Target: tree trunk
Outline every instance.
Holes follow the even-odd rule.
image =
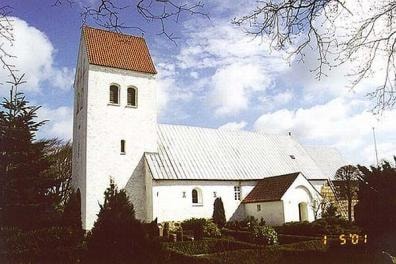
[[[352,222],[352,199],[350,198],[348,198],[348,221],[351,222]]]

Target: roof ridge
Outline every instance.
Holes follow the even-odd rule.
[[[271,136],[282,137],[290,137],[290,136],[282,134],[276,134],[266,133],[258,131],[250,130],[230,130],[218,128],[207,127],[203,127],[194,125],[176,124],[172,124],[160,123],[162,124],[158,124],[158,126],[167,126],[172,127],[170,126],[177,127],[194,128],[206,130],[212,130],[224,132],[229,133],[247,133],[257,135]],[[291,138],[295,141],[297,140],[292,137]]]
[[[101,28],[93,27],[88,25],[84,25],[83,28],[84,29],[89,28],[87,29],[92,29],[101,31],[114,34],[117,35],[119,35],[129,37],[139,38],[145,40],[145,38],[141,36],[137,36],[132,34],[123,33],[121,32],[117,32],[109,30],[106,30]]]

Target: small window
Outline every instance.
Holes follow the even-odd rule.
[[[127,89],[127,105],[130,106],[136,107],[137,105],[137,88],[133,88],[131,87]]]
[[[241,200],[241,191],[240,186],[234,186],[234,199],[237,200]]]
[[[257,212],[261,211],[261,205],[259,203],[257,206]]]
[[[196,188],[192,190],[192,203],[195,204],[202,205],[202,193],[200,189],[198,188]]]
[[[217,191],[213,192],[213,197],[216,198],[217,196],[217,192],[215,192]]]
[[[184,190],[182,193],[182,198],[186,198],[186,192]]]
[[[121,154],[125,154],[125,140],[121,140]]]
[[[114,85],[111,85],[110,88],[110,103],[115,104],[119,104],[119,90],[118,86]]]
[[[80,109],[80,100],[81,94],[80,96],[80,91],[78,91],[77,94],[77,100],[76,104],[77,102],[76,113],[78,113]]]
[[[193,204],[197,204],[198,202],[198,192],[195,188],[193,191],[192,189],[192,202]]]

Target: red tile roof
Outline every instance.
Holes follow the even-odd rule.
[[[97,65],[128,70],[146,73],[155,74],[157,73],[144,38],[102,30],[85,26],[83,29],[83,35],[87,50],[89,63]]]
[[[272,201],[279,201],[287,190],[291,185],[300,173],[294,173],[283,175],[265,178],[260,180],[249,194],[244,198],[243,203],[265,202]]]

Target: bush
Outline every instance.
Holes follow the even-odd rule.
[[[253,226],[252,234],[254,242],[261,244],[270,245],[276,244],[278,243],[278,239],[276,231],[273,228],[269,226],[255,226],[254,228]]]
[[[219,228],[223,228],[225,226],[226,222],[225,212],[223,203],[221,198],[216,198],[214,202],[213,220],[213,221]]]
[[[0,232],[0,263],[77,263],[84,250],[83,248],[80,234],[76,234],[72,228],[58,227],[51,227],[47,228],[29,231],[25,231],[15,228],[2,228]]]
[[[124,190],[118,191],[114,183],[112,181],[109,188],[105,192],[105,200],[101,208],[96,221],[92,230],[89,234],[87,240],[88,254],[89,262],[104,263],[124,263],[129,260],[129,263],[149,263],[153,261],[157,258],[160,251],[159,244],[149,239],[145,232],[142,223],[135,219],[134,209]]]
[[[207,220],[204,226],[204,235],[205,237],[209,237],[216,238],[221,237],[221,233],[220,230],[216,224],[209,220]]]
[[[210,220],[203,218],[192,218],[182,222],[182,226],[183,230],[191,230],[193,231],[194,239],[200,240],[204,237],[220,237],[221,233],[218,227]]]
[[[145,232],[151,240],[152,239],[157,238],[159,235],[159,230],[157,222],[157,219],[155,219],[155,220],[149,223],[144,223],[143,225]]]
[[[164,238],[168,240],[169,238],[169,228],[170,230],[169,225],[169,223],[167,222],[164,223],[163,236],[166,237]]]

